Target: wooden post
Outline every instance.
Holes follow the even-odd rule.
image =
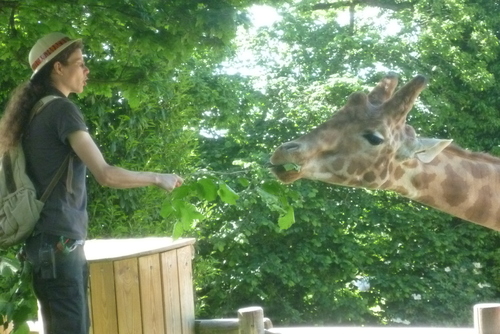
[[[229,318],[231,319],[215,319],[199,320],[195,320],[195,333],[200,334],[239,334],[239,319]]]
[[[500,334],[500,303],[484,303],[482,304],[476,304],[474,307],[474,325],[476,334]]]
[[[240,323],[239,334],[264,334],[264,324],[263,309],[260,307],[246,307],[248,308],[238,309],[238,318]]]
[[[240,320],[237,318],[226,318],[224,319],[201,319],[195,320],[195,334],[240,334]],[[273,327],[271,320],[267,318],[264,318],[264,328],[269,329]]]

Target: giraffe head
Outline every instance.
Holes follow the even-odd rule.
[[[289,183],[301,178],[316,180],[345,186],[386,189],[402,165],[416,165],[420,162],[429,163],[452,141],[417,137],[413,128],[406,124],[406,117],[421,91],[425,88],[427,80],[422,76],[418,76],[394,93],[398,82],[397,76],[392,73],[383,78],[368,95],[362,92],[352,93],[345,106],[335,113],[332,118],[296,140],[285,143],[278,147],[271,157],[272,171],[282,182]],[[295,168],[285,168],[292,165]]]

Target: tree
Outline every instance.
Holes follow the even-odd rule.
[[[197,85],[204,81],[198,75],[198,71],[206,75],[234,49],[231,42],[239,26],[246,24],[244,8],[254,3],[265,3],[266,1],[130,1],[21,1],[0,1],[0,65],[2,72],[0,79],[0,106],[4,106],[11,91],[31,74],[27,61],[29,50],[37,39],[50,32],[59,31],[84,40],[86,63],[91,70],[89,84],[85,93],[73,98],[84,112],[90,132],[110,163],[135,170],[171,171],[186,175],[197,169],[196,142],[200,120],[205,106],[198,104]],[[101,188],[89,177],[89,188],[91,225],[90,237],[112,237],[123,236],[168,235],[172,234],[173,222],[160,218],[160,209],[166,195],[156,189],[143,189],[124,192]],[[24,320],[33,316],[34,300],[24,281],[17,280],[23,273],[13,250],[2,252],[0,313],[14,322],[17,331],[25,329]]]
[[[499,7],[497,1],[473,5],[463,1],[356,2],[354,14],[345,26],[337,20],[346,2],[302,1],[280,7],[283,19],[273,27],[260,30],[249,46],[258,56],[257,65],[264,70],[253,80],[259,88],[254,105],[231,112],[247,116],[234,124],[226,124],[226,134],[219,138],[205,138],[201,157],[217,170],[234,170],[236,164],[250,172],[245,182],[227,179],[240,195],[239,206],[213,210],[210,224],[197,225],[201,263],[198,267],[207,279],[199,281],[200,294],[204,296],[202,314],[209,317],[228,316],[238,307],[248,303],[262,304],[273,321],[283,324],[299,323],[330,324],[345,323],[390,324],[401,322],[416,325],[471,325],[470,309],[474,303],[498,298],[498,233],[467,223],[388,193],[338,188],[309,181],[301,181],[285,188],[272,182],[261,166],[267,158],[261,152],[272,152],[275,146],[294,138],[317,125],[343,104],[350,93],[372,87],[388,69],[399,72],[402,82],[420,72],[430,76],[430,85],[411,115],[410,123],[424,136],[453,138],[462,146],[496,153],[493,132],[498,123],[497,84],[495,80],[498,43],[497,18],[487,15]],[[295,222],[287,230],[279,230],[275,221],[287,215],[287,205],[293,205]],[[372,286],[367,290],[357,288],[367,281]],[[480,106],[481,113],[473,118],[469,115]],[[375,10],[376,15],[360,19]],[[207,269],[206,259],[212,259]],[[384,29],[391,23],[392,30]]]

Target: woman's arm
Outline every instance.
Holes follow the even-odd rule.
[[[109,165],[105,160],[101,152],[89,134],[85,131],[79,131],[72,132],[68,137],[69,142],[75,152],[87,167],[100,185],[116,188],[134,188],[143,187],[151,185],[155,185],[168,191],[172,191],[173,189],[182,185],[183,179],[174,174],[166,174],[150,172],[136,172]]]

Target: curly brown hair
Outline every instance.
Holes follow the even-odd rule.
[[[2,135],[0,138],[0,156],[19,143],[23,133],[30,120],[31,111],[36,102],[48,94],[49,90],[53,85],[50,75],[54,65],[57,61],[67,66],[69,57],[76,49],[83,49],[83,45],[81,41],[76,41],[70,45],[47,64],[41,68],[39,72],[30,80],[20,85],[12,92],[0,122],[0,132]]]

